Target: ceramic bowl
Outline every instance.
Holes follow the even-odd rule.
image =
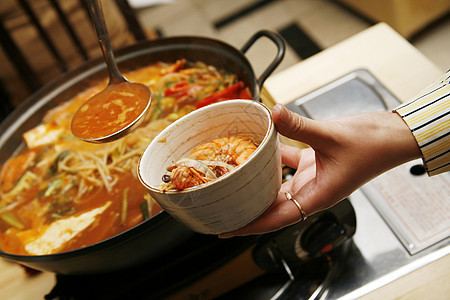
[[[196,232],[207,234],[218,234],[235,230],[244,226],[262,214],[274,201],[282,183],[281,172],[281,159],[278,136],[273,123],[270,110],[263,104],[249,100],[229,100],[207,106],[190,113],[170,125],[151,142],[142,155],[138,168],[139,178],[151,195],[164,209],[169,214]],[[217,138],[232,136],[252,136],[259,144],[254,153],[241,164],[228,173],[210,182],[180,191],[165,191],[160,188],[162,181],[162,176],[167,173],[166,168],[181,158],[186,157],[199,145]]]

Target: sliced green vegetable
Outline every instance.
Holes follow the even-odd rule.
[[[123,143],[121,143],[117,146],[119,147],[116,147],[112,153],[111,158],[114,160],[118,159],[122,156],[124,151],[124,147],[125,147]]]
[[[75,140],[76,138],[72,135],[61,135],[60,138],[66,140]]]
[[[58,169],[58,165],[60,161],[66,157],[69,153],[69,151],[65,150],[67,151],[61,151],[63,152],[59,153],[52,165],[51,165],[49,169],[50,175],[53,175],[57,173]]]
[[[25,189],[29,188],[32,182],[36,179],[36,175],[30,171],[26,171],[19,179],[12,190],[8,192],[8,195],[13,196],[18,194]]]
[[[1,219],[8,224],[19,229],[22,229],[26,226],[16,218],[12,213],[8,212],[5,213],[1,215]]]
[[[162,111],[161,105],[161,101],[163,97],[163,93],[161,90],[156,93],[155,93],[154,97],[153,101],[154,100],[156,104],[155,103],[155,108],[151,117],[151,121],[155,121],[158,117],[159,115]]]
[[[148,205],[147,201],[145,201],[140,203],[140,207],[143,218],[144,221],[149,219],[150,217],[149,212]]]
[[[122,225],[125,225],[126,220],[127,216],[128,197],[128,192],[129,188],[125,188],[123,192],[122,205],[121,222]]]
[[[168,88],[176,82],[177,81],[168,81],[165,83],[165,87]]]
[[[47,197],[51,195],[54,191],[61,187],[63,182],[62,178],[57,178],[57,179],[50,181],[44,194],[45,197]]]
[[[198,75],[197,77],[197,74],[195,74],[191,75],[188,79],[188,82],[191,83],[195,83],[197,79]]]

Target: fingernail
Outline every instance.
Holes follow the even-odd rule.
[[[282,105],[280,104],[276,104],[272,109],[273,112],[281,112],[282,110]]]

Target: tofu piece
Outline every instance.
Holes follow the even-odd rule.
[[[63,133],[64,129],[61,127],[51,123],[46,124],[42,124],[24,133],[23,136],[25,142],[30,149],[35,148],[41,146],[52,144],[56,142],[61,134]]]
[[[55,221],[46,228],[40,236],[29,242],[25,246],[25,250],[34,255],[43,255],[55,253],[59,249],[67,242],[91,225],[95,221],[97,216],[103,213],[111,204],[111,202],[107,202],[106,204],[100,207],[93,209],[78,216],[74,216]]]

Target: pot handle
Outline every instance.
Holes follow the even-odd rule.
[[[284,40],[280,35],[274,32],[265,30],[261,30],[253,35],[250,39],[241,49],[244,54],[260,37],[264,36],[268,38],[273,41],[276,45],[278,50],[275,58],[265,70],[257,80],[259,88],[262,88],[263,84],[267,78],[276,68],[281,62],[284,57],[286,48]]]

